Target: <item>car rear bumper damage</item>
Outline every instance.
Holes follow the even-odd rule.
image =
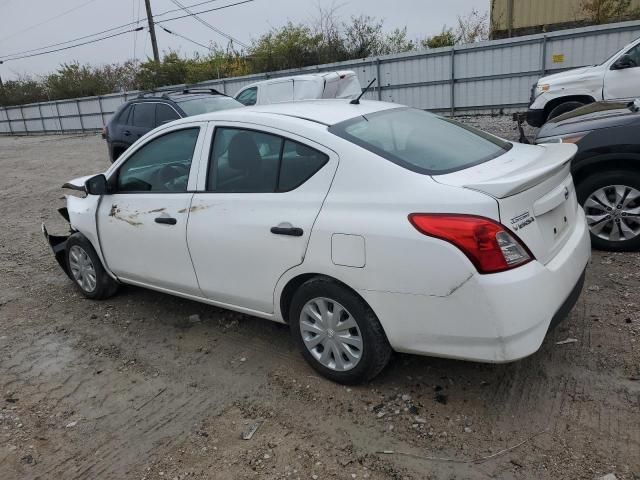
[[[533,354],[539,349],[548,332],[565,318],[577,301],[584,284],[584,272],[591,255],[588,229],[581,213],[573,232],[561,251],[545,265],[536,261],[510,271],[488,275],[475,274],[445,296],[413,295],[398,293],[363,290],[359,292],[377,314],[393,348],[401,352],[493,363],[511,362]]]

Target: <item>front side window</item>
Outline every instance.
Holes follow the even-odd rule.
[[[268,193],[289,191],[298,187],[310,178],[328,162],[329,156],[305,145],[276,135],[251,130],[221,127],[215,130],[213,145],[210,158],[207,190],[222,193]]]
[[[155,118],[155,103],[139,103],[134,105],[133,118],[132,125],[137,127],[150,129],[154,128]]]
[[[395,108],[357,117],[331,126],[328,131],[414,172],[433,175],[443,174],[470,167],[495,158],[507,152],[513,146],[507,142],[486,133],[445,118],[420,110],[408,108]]]
[[[257,99],[257,87],[253,87],[245,90],[240,93],[236,98],[236,100],[246,106],[256,105]]]
[[[192,158],[199,133],[199,128],[189,128],[170,132],[160,137],[155,138],[144,145],[131,155],[120,168],[117,175],[117,192],[182,192],[186,191]]]
[[[636,67],[640,65],[640,43],[629,50],[627,53],[632,59],[634,62]]]

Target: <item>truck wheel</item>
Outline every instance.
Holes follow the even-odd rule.
[[[375,314],[364,300],[339,283],[324,277],[317,277],[305,282],[296,292],[291,303],[289,322],[293,338],[305,359],[319,373],[329,379],[342,384],[355,384],[372,379],[385,367],[391,357],[392,351],[382,327]]]
[[[640,249],[640,172],[632,170],[621,170],[617,171],[601,171],[591,175],[578,183],[576,189],[578,199],[585,211],[591,235],[591,242],[594,247],[601,250],[616,251],[631,251]]]
[[[585,104],[584,102],[576,101],[568,101],[558,105],[551,110],[547,118],[547,121],[557,117],[563,114],[584,106]]]
[[[104,269],[98,256],[88,239],[79,233],[75,233],[67,239],[66,248],[67,263],[68,271],[74,282],[84,296],[91,299],[105,299],[114,295],[118,288],[118,283],[108,275]]]

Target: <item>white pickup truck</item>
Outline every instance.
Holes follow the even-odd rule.
[[[539,127],[550,119],[589,103],[596,101],[632,101],[640,96],[640,38],[624,47],[599,65],[574,69],[541,78],[532,88],[531,101],[527,115],[527,121],[531,126]]]

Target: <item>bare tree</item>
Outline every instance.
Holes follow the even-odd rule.
[[[465,16],[458,16],[458,26],[455,33],[456,35],[456,43],[463,44],[473,43],[485,40],[487,40],[489,36],[488,12],[481,13],[481,12],[474,8],[470,13]]]

